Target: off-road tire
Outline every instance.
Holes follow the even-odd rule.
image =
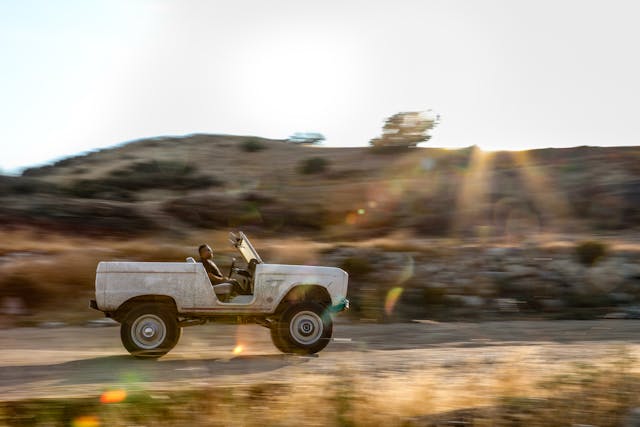
[[[121,340],[126,350],[135,357],[149,359],[158,358],[169,352],[178,343],[182,330],[178,325],[177,313],[169,305],[153,303],[146,303],[136,306],[126,313],[121,324]]]
[[[274,326],[270,329],[271,337],[273,343],[276,348],[283,353],[292,353],[291,347],[280,335],[279,322],[276,321]]]
[[[286,353],[309,354],[317,353],[326,347],[331,339],[333,323],[328,309],[323,305],[313,302],[304,302],[292,305],[285,309],[272,331],[272,339],[277,348]]]

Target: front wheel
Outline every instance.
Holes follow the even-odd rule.
[[[169,352],[177,343],[181,335],[181,329],[178,325],[178,320],[175,312],[168,307],[156,304],[143,304],[129,311],[125,316],[121,325],[121,340],[128,352],[139,358],[158,358]]]
[[[319,304],[312,302],[303,302],[303,303],[292,305],[285,310],[280,318],[273,327],[271,335],[275,346],[280,350],[286,353],[290,352],[300,354],[311,354],[319,352],[327,346],[331,338],[333,325],[331,316],[327,308]]]

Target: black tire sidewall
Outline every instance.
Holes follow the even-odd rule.
[[[292,353],[291,346],[283,338],[280,333],[280,327],[279,323],[270,328],[270,332],[272,341],[275,347],[283,353]]]
[[[123,344],[127,351],[136,357],[143,358],[157,358],[162,356],[169,352],[177,343],[181,335],[182,329],[178,325],[178,321],[176,313],[168,305],[148,303],[133,308],[126,314],[121,324],[121,339]],[[145,314],[152,314],[157,316],[164,322],[166,329],[165,337],[162,343],[153,349],[147,349],[141,348],[133,341],[131,328],[136,319]]]
[[[301,354],[311,354],[319,352],[327,346],[331,338],[333,324],[331,316],[326,306],[313,302],[304,302],[292,305],[284,311],[276,327],[277,329],[276,333],[290,352]],[[319,339],[313,343],[307,344],[300,343],[291,335],[290,328],[290,323],[294,316],[301,311],[310,311],[316,314],[321,318],[323,325],[323,330]]]

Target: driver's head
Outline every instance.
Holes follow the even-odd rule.
[[[211,258],[213,253],[211,247],[206,244],[203,244],[198,247],[198,250],[200,258],[205,259],[209,259]]]

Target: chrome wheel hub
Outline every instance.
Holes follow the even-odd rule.
[[[161,345],[165,339],[167,330],[165,323],[160,317],[152,314],[146,314],[137,318],[131,326],[131,338],[137,346],[143,349],[154,349]]]
[[[323,323],[321,317],[317,314],[311,311],[303,311],[298,313],[291,319],[290,326],[290,333],[292,338],[293,338],[298,342],[304,345],[309,345],[315,343],[322,336],[323,330]]]

